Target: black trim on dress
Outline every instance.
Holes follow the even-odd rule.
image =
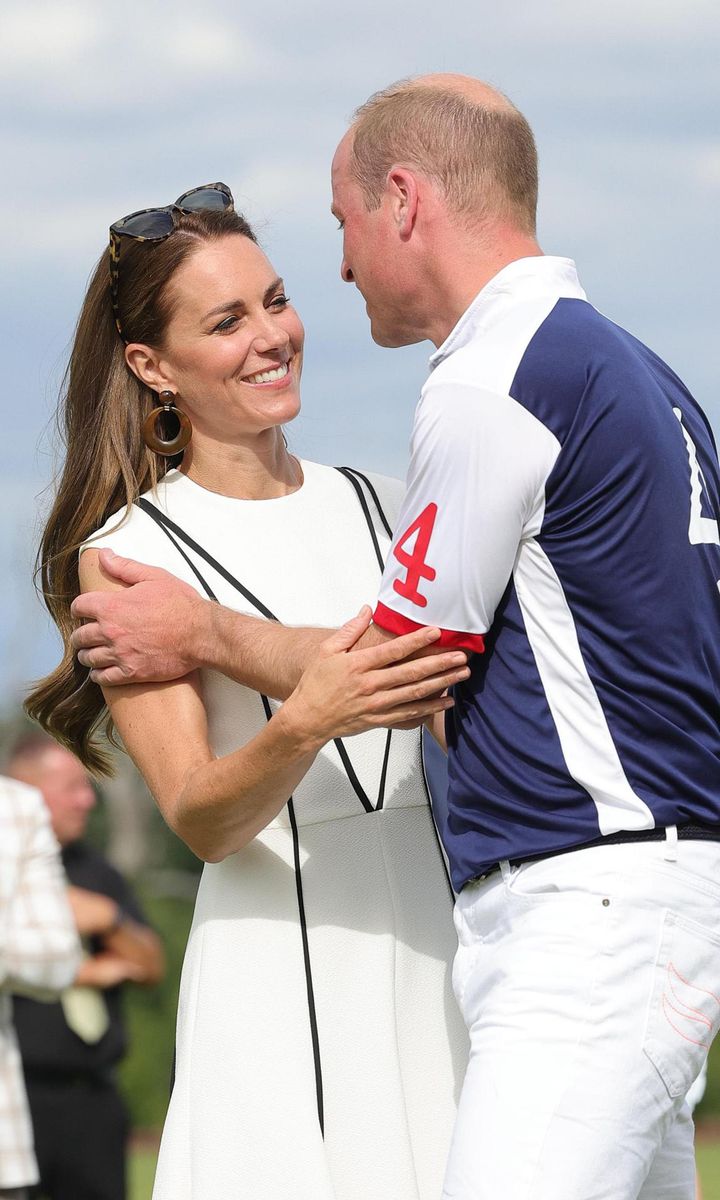
[[[287,802],[293,846],[294,870],[306,985],[308,1011],[314,1066],[318,1119],[321,1133],[324,1138],[324,1107],[322,1065],[309,942],[302,877],[299,834],[292,795]],[[159,508],[144,497],[139,497],[134,503],[160,527],[194,574],[208,598],[217,603],[217,597],[201,573],[180,544],[182,541],[210,566],[268,620],[279,621],[273,612],[265,605],[184,530]],[[382,766],[377,803],[374,807],[366,794],[355,772],[348,754],[341,739],[333,739],[349,780],[366,812],[379,811],[383,806],[392,730],[388,730]],[[360,485],[348,469],[338,468],[352,484],[360,501],[381,571],[383,567],[383,561],[368,505]],[[391,532],[374,489],[368,480],[361,476],[370,490],[382,522],[390,537]],[[261,700],[266,719],[271,721],[272,713],[268,697],[261,693]]]
[[[387,520],[381,505],[376,491],[370,480],[361,472],[355,468],[347,467],[339,467],[338,470],[348,478],[352,475],[364,482],[368,489],[374,501],[376,508],[388,537],[392,540],[393,536],[393,532]]]

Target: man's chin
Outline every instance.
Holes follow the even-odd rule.
[[[376,344],[384,348],[397,348],[418,343],[426,339],[421,335],[415,334],[408,330],[389,329],[380,325],[371,318],[370,322],[371,328],[371,337]]]

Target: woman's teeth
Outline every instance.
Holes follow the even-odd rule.
[[[265,371],[246,377],[245,381],[252,384],[273,382],[286,376],[289,370],[288,363],[271,370]]]

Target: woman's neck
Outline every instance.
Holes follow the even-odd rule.
[[[272,499],[291,494],[302,486],[303,478],[299,461],[288,453],[281,431],[277,428],[243,445],[214,442],[201,438],[193,438],[185,453],[179,469],[193,481],[206,489],[231,498],[258,500]]]

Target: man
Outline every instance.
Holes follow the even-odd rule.
[[[0,776],[0,1199],[5,1200],[26,1200],[28,1186],[39,1180],[20,1057],[12,1021],[11,993],[22,993],[40,1000],[51,1000],[73,981],[80,959],[80,947],[65,890],[65,884],[58,850],[40,792],[15,781]]]
[[[408,489],[375,611],[374,639],[429,624],[443,629],[443,642],[473,651],[471,679],[456,689],[454,715],[448,720],[449,796],[443,836],[455,883],[460,941],[453,982],[473,1043],[445,1185],[445,1199],[644,1200],[693,1196],[692,1126],[685,1098],[720,1022],[720,696],[720,470],[707,420],[681,383],[654,354],[591,308],[569,260],[544,257],[535,237],[536,156],[530,127],[508,100],[476,79],[435,75],[389,88],[361,108],[333,159],[333,210],[344,230],[342,278],[360,288],[376,342],[395,347],[428,338],[437,346],[415,419]],[[107,557],[107,571],[131,587],[124,595],[81,597],[75,615],[94,619],[75,638],[83,660],[105,685],[179,672],[204,662],[284,696],[319,638],[317,632],[267,630],[203,605],[158,572]],[[179,652],[159,629],[187,629],[188,641]]]
[[[45,800],[70,886],[68,892],[78,928],[88,952],[69,988],[58,1003],[43,1006],[25,998],[16,1000],[15,1017],[32,1117],[43,1194],[53,1200],[124,1200],[126,1115],[115,1081],[115,1070],[127,1047],[121,1012],[121,987],[128,981],[149,985],[162,979],[163,957],[159,939],[148,925],[130,888],[117,871],[82,839],[96,798],[83,766],[75,756],[42,733],[32,732],[20,738],[11,751],[7,773],[39,789]]]

